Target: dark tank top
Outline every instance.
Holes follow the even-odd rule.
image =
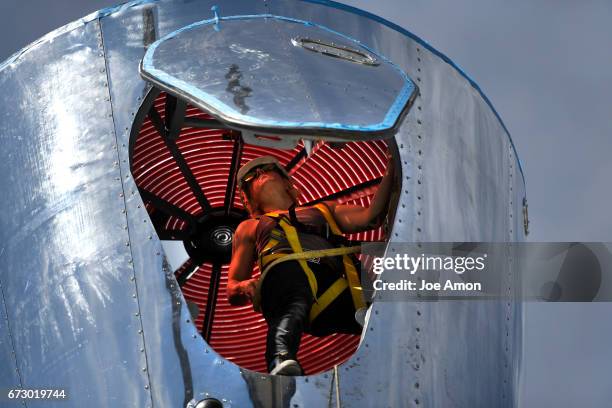
[[[325,218],[321,212],[315,207],[299,207],[295,209],[295,213],[297,220],[303,226],[297,225],[291,221],[288,212],[281,213],[287,222],[296,228],[300,243],[304,251],[336,248],[328,239],[332,234]],[[271,237],[273,229],[275,238],[279,242],[270,250],[263,255],[282,253],[294,253],[290,245],[286,238],[282,229],[278,224],[279,218],[263,215],[259,220],[256,230],[256,247],[258,259]],[[339,272],[343,270],[342,256],[338,257],[324,257],[308,260],[309,263],[320,263],[329,267],[333,270]]]

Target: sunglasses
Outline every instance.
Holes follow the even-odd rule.
[[[251,182],[252,181],[261,174],[270,171],[277,171],[277,168],[275,164],[266,164],[255,168],[253,169],[244,176],[241,181],[245,185]]]

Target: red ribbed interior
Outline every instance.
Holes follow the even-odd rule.
[[[320,142],[315,144],[311,155],[297,163],[290,172],[301,193],[300,202],[304,204],[332,195],[339,202],[368,205],[376,188],[372,182],[380,178],[385,171],[387,146],[384,141],[346,143],[343,148],[334,148],[328,143]],[[134,147],[132,158],[132,172],[138,186],[196,216],[202,215],[203,211],[160,135],[147,117],[143,122]],[[210,344],[221,355],[243,367],[260,372],[266,372],[264,357],[266,328],[264,319],[249,306],[235,307],[229,304],[225,295],[228,266],[224,264],[216,305]],[[177,142],[180,151],[206,197],[213,208],[222,208],[224,203],[234,142],[224,137],[230,130],[183,128]],[[339,334],[321,338],[304,335],[298,357],[306,373],[311,374],[327,370],[349,358],[355,351],[359,337]],[[198,304],[201,312],[194,323],[201,332],[212,267],[210,263],[203,263],[182,288],[185,298]],[[302,150],[302,143],[292,150],[280,150],[244,144],[241,164],[263,155],[274,155],[285,166]],[[350,239],[364,241],[384,240],[382,228],[351,235]],[[186,223],[179,218],[169,217],[163,226],[156,225],[157,230],[180,231],[186,229]],[[187,117],[212,118],[194,107],[187,107]],[[154,104],[163,119],[165,95],[161,93]],[[244,209],[237,192],[233,204],[235,209]],[[155,210],[154,204],[144,201],[150,214]]]

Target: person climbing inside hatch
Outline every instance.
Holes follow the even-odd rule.
[[[356,310],[366,307],[361,291],[358,268],[354,254],[360,247],[349,247],[342,234],[362,231],[379,227],[386,212],[392,186],[393,166],[390,159],[386,172],[369,206],[347,205],[329,201],[306,207],[298,207],[298,192],[286,170],[271,155],[250,160],[238,171],[237,180],[245,206],[252,217],[239,224],[234,235],[227,290],[229,302],[236,306],[253,302],[255,310],[261,311],[268,325],[265,356],[269,372],[278,375],[304,375],[296,358],[303,332],[318,336],[340,333],[360,334],[362,327],[355,319]],[[259,263],[261,276],[258,280],[251,278],[255,260]]]

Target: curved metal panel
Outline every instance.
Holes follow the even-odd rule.
[[[0,71],[0,138],[4,147],[0,153],[0,168],[3,174],[1,204],[4,210],[0,216],[1,264],[1,280],[22,383],[24,388],[64,388],[73,406],[100,405],[120,405],[145,406],[150,403],[150,396],[143,386],[148,383],[138,305],[131,276],[131,262],[112,113],[99,23],[94,20],[57,36],[23,53]],[[65,406],[65,401],[47,401],[48,406]]]
[[[381,56],[351,39],[326,27],[299,20],[265,14],[217,18],[196,23],[176,31],[153,43],[144,57],[141,68],[143,76],[166,90],[180,95],[231,125],[278,133],[297,133],[301,135],[319,135],[324,132],[336,138],[346,131],[360,139],[362,133],[373,133],[379,136],[392,135],[415,92],[415,86],[403,72]]]
[[[17,360],[7,346],[8,336],[0,337],[0,357],[5,367],[16,363],[24,387],[67,387],[71,405],[183,406],[209,396],[223,401],[225,407],[312,406],[513,406],[521,345],[520,302],[480,302],[374,303],[360,348],[350,360],[333,371],[310,377],[276,378],[243,370],[216,354],[197,333],[142,202],[129,171],[129,133],[147,88],[138,75],[138,65],[148,46],[158,38],[187,25],[211,17],[212,2],[139,1],[98,13],[54,32],[0,66],[0,124],[2,188],[0,223],[0,276],[8,320],[0,328],[10,325]],[[504,126],[476,87],[444,58],[401,29],[336,5],[331,7],[305,2],[254,2],[245,0],[223,3],[224,14],[271,14],[311,21],[354,38],[377,54],[386,56],[415,80],[422,93],[396,135],[403,184],[391,234],[393,241],[497,241],[523,240],[521,210],[525,191],[519,164]],[[512,269],[508,269],[508,289],[516,288]]]
[[[510,181],[522,187],[518,163],[510,140],[502,123],[476,88],[444,58],[427,48],[414,38],[346,8],[329,2],[324,12],[313,4],[282,1],[276,3],[272,12],[292,17],[298,16],[343,32],[385,55],[415,79],[420,92],[413,109],[396,135],[403,175],[400,200],[390,240],[400,242],[473,241],[494,241],[521,240],[525,238],[513,227],[516,217],[510,217],[512,203],[523,198],[525,188],[510,190]],[[376,406],[383,402],[391,406],[514,406],[518,386],[515,375],[520,357],[520,302],[492,302],[454,301],[450,302],[399,303],[376,302],[370,315],[367,333],[357,353],[339,369],[342,406]],[[514,291],[520,287],[507,282]]]

